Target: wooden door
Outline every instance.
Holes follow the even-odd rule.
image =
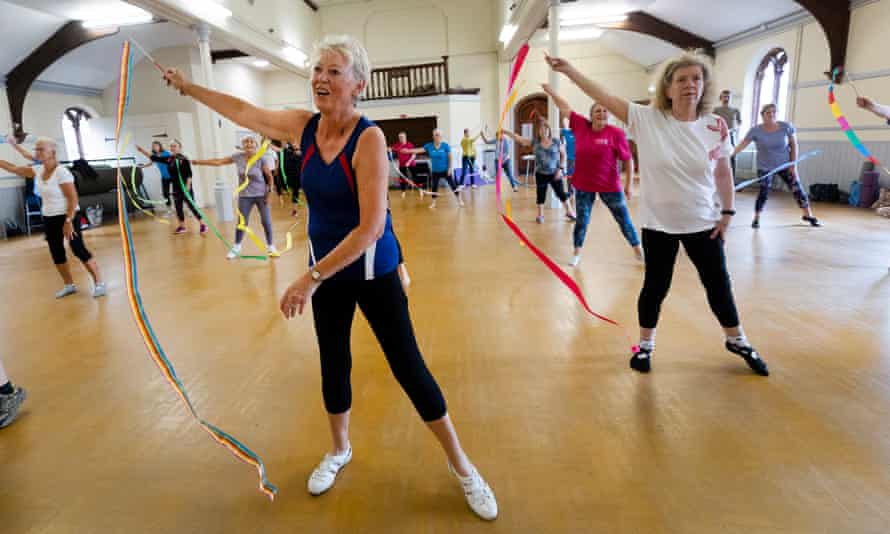
[[[515,133],[533,140],[535,125],[539,120],[548,120],[548,102],[545,94],[535,94],[524,98],[516,105],[514,119]],[[528,165],[522,158],[533,153],[531,147],[526,147],[516,144],[514,148],[514,162],[517,174],[525,174],[527,168],[533,174],[534,164]]]

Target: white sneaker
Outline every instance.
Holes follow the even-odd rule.
[[[280,257],[280,254],[274,244],[270,244],[272,245],[268,245],[267,252],[271,257]]]
[[[232,248],[229,252],[226,257],[229,260],[235,259],[239,257],[240,255],[241,247],[240,245],[236,245],[232,247]]]
[[[72,284],[66,284],[62,289],[55,294],[55,298],[59,299],[75,293],[77,290],[76,285]]]
[[[309,493],[315,496],[321,495],[332,487],[339,472],[343,467],[351,461],[352,455],[351,447],[344,454],[337,456],[328,453],[312,473],[308,481],[308,489]]]
[[[107,292],[106,288],[106,284],[103,282],[95,285],[93,293],[93,297],[96,298],[100,297],[105,296]]]
[[[433,201],[429,206],[430,209],[436,208],[436,201]]]
[[[580,256],[573,256],[573,258],[568,262],[568,266],[575,267],[579,264],[580,260]]]
[[[459,476],[449,463],[449,469],[461,483],[468,504],[472,511],[482,519],[490,521],[496,519],[498,512],[498,507],[494,494],[489,486],[474,467],[470,475],[466,477]]]
[[[459,207],[463,207],[465,206],[465,202],[461,199],[459,197],[458,202]]]

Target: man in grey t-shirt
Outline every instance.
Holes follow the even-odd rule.
[[[730,106],[731,98],[731,92],[728,90],[723,90],[720,95],[720,99],[721,105],[715,108],[713,112],[723,118],[729,129],[732,146],[735,147],[737,142],[739,130],[741,123],[741,118],[740,111],[736,108]],[[731,164],[734,176],[736,171],[735,155],[731,159]]]

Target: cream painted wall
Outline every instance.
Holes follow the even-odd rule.
[[[289,107],[309,109],[311,105],[309,90],[309,82],[308,78],[284,71],[273,71],[265,74],[263,82],[264,86],[264,105],[269,108],[278,109]]]
[[[64,158],[67,153],[62,128],[62,119],[64,110],[72,106],[81,106],[101,116],[103,112],[103,104],[102,99],[95,97],[78,96],[44,91],[33,90],[28,93],[25,101],[23,111],[23,123],[25,130],[34,136],[46,136],[54,138],[60,143],[59,152]],[[4,129],[0,133],[5,136],[10,132],[11,119],[9,115],[9,108],[6,91],[2,90],[0,94],[0,124],[4,125]],[[0,158],[17,163],[22,163],[22,157],[4,142],[0,146]],[[33,142],[29,139],[24,145],[29,149],[33,147]]]
[[[479,88],[482,120],[491,123],[496,122],[499,107],[498,100],[497,23],[496,0],[455,0],[433,4],[425,0],[373,0],[366,2],[326,6],[321,8],[322,34],[350,34],[363,41],[368,49],[373,67],[439,61],[443,55],[449,55],[449,78],[452,87]]]

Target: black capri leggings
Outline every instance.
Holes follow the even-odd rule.
[[[638,300],[639,325],[643,328],[656,328],[662,302],[667,295],[671,284],[674,266],[681,242],[688,256],[694,265],[705,288],[710,307],[724,328],[733,328],[739,326],[739,319],[731,288],[731,281],[727,268],[722,239],[718,237],[714,239],[710,238],[711,230],[686,234],[673,234],[647,229],[642,229],[642,242],[645,260],[645,281]]]
[[[439,182],[442,179],[446,179],[448,185],[455,194],[457,194],[457,185],[453,178],[447,171],[439,172],[433,171],[431,178],[431,189],[435,194],[438,190]]]
[[[45,231],[45,235],[53,260],[56,265],[64,264],[67,260],[64,243],[65,240],[63,230],[64,223],[66,215],[44,217]],[[74,214],[73,221],[73,225],[74,233],[73,238],[69,241],[69,245],[74,255],[84,263],[88,262],[93,256],[85,246],[83,240],[81,230],[81,215],[79,211]]]
[[[173,194],[175,207],[178,218],[180,222],[185,222],[185,215],[183,205],[185,203],[193,214],[197,219],[203,221],[199,211],[189,198],[194,198],[194,194],[193,190],[189,190],[189,197],[187,197],[180,188],[174,188]]]
[[[350,376],[351,368],[350,336],[356,303],[364,314],[384,352],[393,374],[425,422],[435,421],[447,414],[445,400],[438,385],[426,366],[416,341],[409,313],[407,299],[396,270],[375,280],[328,280],[322,283],[312,298],[313,317],[320,351],[323,396],[327,411],[332,414],[342,413],[350,409],[352,400]]]
[[[552,174],[536,173],[536,182],[537,204],[540,205],[544,204],[546,199],[546,194],[548,185],[552,187],[554,192],[561,202],[564,202],[569,198],[563,187],[563,183],[561,179],[556,179],[556,173]]]

